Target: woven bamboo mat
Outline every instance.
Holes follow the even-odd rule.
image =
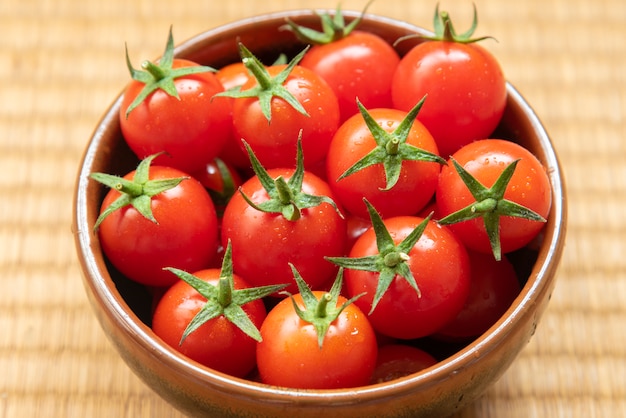
[[[160,56],[168,27],[173,25],[177,43],[214,26],[257,13],[297,8],[336,7],[336,1],[238,0],[223,1],[161,0],[2,0],[0,7],[0,417],[175,417],[179,415],[133,375],[111,347],[92,314],[83,290],[70,227],[72,195],[77,166],[87,139],[102,113],[128,80],[123,54],[126,41],[136,60]],[[492,34],[499,40],[483,42],[498,56],[510,81],[525,95],[545,123],[555,143],[566,172],[570,206],[568,241],[554,296],[535,337],[496,385],[458,417],[626,417],[626,246],[623,239],[626,228],[626,166],[626,70],[626,3],[620,0],[529,0],[512,2],[476,0],[480,19],[479,34]],[[430,27],[435,1],[386,0],[374,2],[369,11]],[[451,12],[460,30],[470,24],[471,1],[444,0],[440,6]],[[360,10],[366,1],[343,0],[343,8]]]

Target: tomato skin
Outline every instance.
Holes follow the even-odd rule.
[[[462,308],[469,293],[470,283],[470,267],[467,251],[460,241],[448,230],[430,220],[421,237],[408,254],[410,258],[407,263],[421,292],[421,299],[405,278],[396,276],[374,310],[368,316],[372,325],[377,332],[387,336],[405,340],[418,338],[430,335],[456,317]],[[370,312],[380,273],[348,269],[344,273],[347,296],[351,297],[364,292],[368,292],[354,303],[366,312]],[[384,222],[396,245],[402,241],[424,219],[416,216],[401,216],[385,219]],[[371,228],[359,237],[349,253],[349,257],[360,257],[379,254],[374,232]]]
[[[216,94],[224,90],[214,73],[209,72],[177,77],[174,81],[180,100],[159,89],[151,94],[126,117],[126,110],[145,85],[135,80],[130,82],[126,89],[120,108],[120,122],[123,135],[129,146],[139,159],[161,152],[166,152],[155,159],[155,164],[168,165],[189,173],[199,170],[205,164],[217,156],[226,143],[231,130],[230,103],[223,98],[212,98]],[[194,62],[181,59],[174,59],[173,68],[197,66]]]
[[[245,168],[249,167],[250,163],[248,156],[241,145],[241,139],[236,136],[234,128],[231,121],[230,134],[228,139],[219,156],[231,165],[238,168]],[[219,69],[215,74],[225,90],[238,86],[242,86],[249,80],[250,76],[243,62],[239,61],[225,66]],[[232,121],[232,108],[235,99],[228,97],[221,98],[230,102],[230,117]]]
[[[312,71],[297,65],[293,69],[283,85],[302,105],[309,115],[301,114],[282,98],[274,97],[271,101],[271,123],[266,119],[261,110],[258,98],[237,98],[233,106],[233,120],[236,138],[241,138],[248,142],[257,157],[265,168],[292,167],[296,160],[297,141],[301,130],[305,167],[312,167],[326,156],[331,139],[339,124],[339,109],[337,99],[333,91],[321,77]],[[273,78],[284,69],[286,65],[274,65],[266,68]],[[257,81],[252,78],[241,87],[243,91],[256,85]]]
[[[504,198],[513,201],[534,211],[546,219],[551,206],[551,190],[550,181],[545,169],[539,160],[529,151],[520,145],[507,140],[497,139],[484,139],[468,144],[453,155],[456,161],[486,187],[491,187],[507,165],[518,159],[520,160],[504,194]],[[437,206],[442,218],[473,203],[475,200],[452,165],[452,163],[442,168],[436,192]],[[518,218],[502,216],[500,220],[500,236],[502,254],[524,247],[543,229],[545,223]],[[478,218],[453,224],[448,226],[468,248],[481,252],[488,253],[492,251],[482,218]]]
[[[506,257],[498,261],[490,254],[480,253],[473,251],[469,251],[472,276],[469,295],[462,310],[455,319],[438,331],[436,337],[443,340],[452,341],[461,341],[481,335],[499,319],[510,306],[521,290],[514,267]]]
[[[365,314],[353,304],[347,306],[336,320],[332,322],[324,339],[322,349],[318,345],[317,334],[313,325],[300,319],[294,309],[290,299],[282,299],[268,314],[260,329],[263,341],[257,345],[257,365],[262,381],[267,384],[293,388],[322,389],[349,388],[368,384],[375,366],[377,354],[377,346],[375,334]],[[300,307],[304,306],[300,294],[293,296]],[[315,291],[314,295],[319,299],[325,292]],[[338,300],[338,306],[344,303],[346,299],[340,296]]]
[[[491,53],[476,43],[467,44],[442,41],[428,41],[417,45],[404,56],[398,65],[392,83],[392,94],[394,107],[407,111],[427,93],[427,98],[417,118],[421,121],[432,134],[436,141],[442,156],[446,158],[464,145],[472,141],[489,137],[498,125],[506,106],[506,80],[499,64]]]
[[[400,60],[398,53],[382,38],[374,34],[358,30],[351,32],[348,36],[327,44],[313,46],[302,59],[300,65],[310,69],[323,77],[331,87],[337,96],[341,114],[340,120],[344,121],[353,115],[358,113],[356,98],[367,108],[392,107],[391,92],[391,83],[396,67]]]
[[[313,289],[336,276],[337,269],[335,265],[324,259],[325,256],[340,256],[346,252],[347,230],[346,222],[329,203],[323,203],[316,207],[302,210],[302,217],[295,221],[289,221],[278,213],[264,213],[250,206],[238,192],[231,199],[225,210],[222,223],[222,244],[226,246],[227,240],[231,239],[234,271],[245,277],[255,286],[274,284],[292,283],[286,290],[292,293],[298,292],[289,263],[293,263]],[[302,191],[309,194],[332,197],[332,192],[325,182],[309,172],[305,172]],[[266,201],[269,197],[257,177],[253,177],[242,185],[241,190],[256,204]],[[282,175],[286,181],[292,176],[294,169],[273,169],[267,171],[272,179]]]
[[[337,180],[344,172],[374,148],[376,143],[362,116],[359,114],[352,117],[341,125],[334,136],[327,157],[327,178],[333,192],[342,205],[349,213],[369,220],[367,208],[363,201],[364,196],[376,208],[383,218],[394,216],[415,214],[431,200],[435,191],[441,165],[435,162],[413,161],[403,161],[399,180],[390,190],[380,190],[386,187],[386,180],[383,164],[377,164],[367,167],[338,181]],[[406,143],[438,155],[438,149],[431,135],[419,121],[414,121]],[[370,114],[386,132],[393,132],[407,114],[400,110],[380,108],[368,110]]]
[[[206,303],[206,299],[188,284],[181,280],[170,287],[161,298],[154,312],[152,330],[166,343],[191,359],[218,371],[237,377],[244,377],[254,369],[256,362],[256,341],[248,336],[222,315],[203,324],[198,329],[187,336],[182,345],[179,344],[184,331],[191,320]],[[256,300],[241,306],[256,327],[260,327],[266,316],[265,306],[261,300]],[[220,269],[206,269],[193,273],[195,276],[217,286],[220,276]],[[241,289],[250,287],[243,278],[233,275],[234,289]]]
[[[155,286],[168,286],[179,280],[168,271],[164,271],[163,267],[174,267],[187,270],[198,270],[208,266],[216,253],[218,238],[217,216],[213,202],[204,187],[196,180],[190,177],[184,180],[175,187],[153,197],[151,205],[153,214],[158,223],[148,220],[130,205],[114,211],[103,220],[98,229],[99,240],[104,252],[113,265],[125,276],[140,283]],[[162,179],[186,176],[184,172],[173,168],[153,165],[149,171],[149,179]],[[101,212],[120,196],[117,190],[111,189],[105,197],[101,206]],[[135,172],[131,171],[124,178],[131,180]]]
[[[403,344],[388,344],[379,347],[376,367],[371,380],[373,384],[391,381],[395,379],[413,374],[432,366],[438,361],[431,355],[425,351],[416,347]]]

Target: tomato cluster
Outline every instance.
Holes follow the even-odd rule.
[[[152,326],[156,335],[191,359],[222,372],[279,386],[302,388],[348,388],[389,380],[433,365],[443,354],[425,349],[435,341],[445,345],[472,340],[493,325],[519,293],[520,279],[508,257],[538,237],[551,206],[551,189],[545,169],[532,153],[508,139],[491,137],[506,107],[506,85],[498,62],[471,38],[475,28],[457,36],[446,13],[435,12],[435,34],[401,56],[381,37],[357,30],[360,18],[346,24],[339,8],[334,16],[321,14],[322,33],[286,21],[286,26],[308,46],[292,58],[264,64],[244,44],[238,44],[242,61],[217,69],[173,57],[172,32],[160,63],[145,62],[139,71],[127,61],[133,80],[126,90],[120,110],[121,134],[140,161],[137,169],[123,177],[97,172],[91,176],[110,188],[95,226],[106,257],[124,276],[155,291]]]

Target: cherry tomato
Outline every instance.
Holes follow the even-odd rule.
[[[338,5],[333,16],[326,12],[319,13],[321,30],[305,27],[287,19],[288,26],[304,44],[313,45],[299,64],[314,71],[326,80],[337,96],[341,114],[341,123],[359,111],[356,105],[357,98],[368,108],[388,108],[392,106],[391,91],[391,82],[400,57],[393,47],[382,38],[374,33],[357,30],[368,7],[368,3],[360,16],[346,24],[340,5]]]
[[[166,152],[156,159],[156,163],[171,166],[189,173],[200,169],[219,154],[229,138],[231,128],[230,103],[224,98],[212,98],[216,94],[224,90],[214,73],[208,71],[175,78],[173,82],[179,98],[174,97],[160,89],[155,90],[127,115],[128,108],[145,87],[145,83],[134,80],[127,86],[120,109],[120,122],[123,135],[129,146],[140,159],[159,152]],[[197,63],[181,59],[173,59],[172,68],[197,67]]]
[[[104,252],[113,265],[123,274],[131,279],[144,284],[155,286],[169,286],[177,281],[176,277],[162,268],[173,267],[194,271],[207,267],[215,256],[218,239],[217,217],[214,205],[207,191],[198,181],[179,170],[169,167],[154,165],[149,168],[149,180],[184,178],[177,186],[153,196],[150,205],[155,221],[149,220],[130,204],[112,212],[102,220],[98,228],[99,240]],[[104,198],[101,208],[101,214],[120,196],[120,192],[112,188]],[[130,180],[134,178],[136,171],[132,171],[123,178]]]
[[[407,160],[401,161],[401,168],[398,180],[393,187],[387,189],[387,179],[383,163],[371,165],[340,179],[344,172],[378,146],[377,141],[368,127],[362,114],[353,116],[341,125],[333,137],[327,157],[327,177],[334,194],[345,209],[350,213],[368,219],[367,208],[363,203],[364,196],[385,217],[415,214],[431,200],[434,194],[441,165],[436,162]],[[405,143],[437,155],[438,150],[432,136],[419,121],[414,121],[408,133]],[[384,131],[390,134],[395,131],[408,114],[404,111],[379,108],[367,112]],[[399,156],[388,156],[394,159]]]
[[[382,38],[372,33],[357,30],[340,39],[326,44],[313,46],[302,59],[300,65],[310,69],[322,76],[334,91],[338,98],[341,115],[340,121],[344,121],[353,115],[358,113],[356,102],[357,97],[366,108],[392,108],[391,89],[392,78],[400,59],[396,51]]]
[[[398,275],[393,278],[388,288],[372,312],[372,306],[381,274],[377,272],[352,269],[345,269],[345,285],[348,298],[365,292],[364,296],[355,301],[356,305],[369,314],[370,321],[375,330],[381,334],[400,339],[414,339],[432,334],[457,316],[461,310],[469,293],[470,281],[470,267],[467,252],[461,242],[447,229],[429,220],[420,238],[403,259],[412,274],[419,289],[419,293],[410,285],[407,279]],[[384,223],[395,244],[399,244],[425,219],[414,216],[401,216],[384,219]],[[359,258],[379,254],[375,230],[371,228],[357,239],[349,254],[349,258]]]
[[[376,337],[365,313],[353,304],[349,304],[330,325],[323,340],[323,346],[319,346],[317,332],[313,324],[306,322],[298,316],[291,299],[282,299],[268,314],[260,329],[263,340],[257,347],[257,364],[262,381],[267,384],[293,388],[324,389],[346,388],[367,385],[374,369],[377,353]],[[301,295],[297,294],[292,297],[301,310],[305,307]],[[314,295],[318,300],[327,293],[315,290]],[[344,297],[338,296],[337,307],[347,301]]]
[[[244,377],[254,369],[256,362],[256,341],[241,330],[222,314],[206,322],[184,338],[182,343],[183,334],[194,317],[207,304],[207,299],[187,283],[178,279],[171,271],[166,272],[178,281],[167,290],[158,303],[153,316],[152,330],[166,343],[191,359],[216,370],[238,377]],[[266,316],[266,310],[262,301],[258,299],[241,306],[254,325],[259,329]],[[206,269],[194,273],[194,276],[217,287],[220,277],[221,269]],[[244,279],[237,275],[233,275],[233,289],[246,289],[250,287]]]
[[[498,262],[492,255],[469,251],[471,270],[471,280],[469,296],[463,308],[454,320],[450,322],[437,332],[436,337],[440,339],[456,341],[469,339],[481,335],[499,319],[509,307],[520,291],[520,285],[515,271],[512,264],[505,257]]]
[[[223,245],[229,238],[232,242],[234,270],[255,285],[291,283],[288,291],[293,292],[297,291],[288,262],[294,264],[313,288],[331,279],[337,271],[337,267],[323,258],[327,256],[344,254],[347,239],[346,222],[331,204],[324,202],[317,206],[301,210],[300,218],[296,220],[289,220],[280,213],[265,213],[251,206],[243,197],[242,193],[249,197],[253,203],[259,204],[268,200],[269,196],[256,175],[242,185],[241,192],[234,194],[225,210],[222,223],[222,239]],[[309,172],[305,172],[301,191],[311,195],[332,197],[331,190],[325,182]],[[291,179],[294,169],[268,169],[268,176],[274,179],[281,176],[286,180]]]
[[[313,166],[326,156],[331,139],[339,124],[339,111],[337,99],[334,92],[321,77],[309,69],[296,65],[283,84],[284,88],[293,95],[306,111],[307,115],[301,113],[281,97],[272,97],[271,102],[271,122],[267,119],[263,112],[258,98],[237,98],[233,106],[233,120],[236,138],[242,138],[249,143],[260,161],[267,168],[292,167],[296,157],[297,140],[301,132],[302,143],[307,168]],[[288,67],[284,65],[273,65],[266,68],[270,76],[276,76]],[[242,92],[257,85],[256,79],[251,79],[242,86]]]
[[[415,46],[403,57],[398,65],[392,81],[392,94],[394,107],[407,111],[424,95],[428,96],[423,108],[417,117],[432,134],[436,141],[441,155],[446,158],[466,143],[491,136],[502,116],[506,103],[506,81],[499,63],[489,51],[469,39],[473,30],[463,37],[455,36],[445,32],[445,28],[451,26],[447,13],[443,19],[437,11],[434,18],[445,20],[438,27],[444,31],[435,35],[436,40],[427,40]]]
[[[404,344],[388,344],[379,347],[376,367],[371,380],[372,384],[387,382],[416,373],[434,365],[438,362],[432,355],[419,348]]]
[[[545,219],[548,215],[551,205],[551,190],[549,177],[541,162],[528,150],[513,142],[500,139],[487,139],[474,142],[463,147],[453,155],[454,160],[486,188],[492,188],[507,166],[519,160],[504,192],[503,198],[533,211]],[[451,162],[441,170],[436,193],[438,211],[442,218],[466,208],[471,208],[477,201]],[[530,242],[544,228],[545,222],[510,216],[499,216],[499,243],[502,254],[521,248]],[[468,248],[481,252],[489,253],[493,251],[482,216],[472,219],[452,224],[448,226]],[[493,213],[486,210],[485,214]],[[477,214],[481,211],[475,210]]]

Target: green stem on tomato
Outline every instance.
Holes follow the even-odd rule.
[[[228,306],[232,301],[232,292],[233,290],[231,286],[231,280],[227,277],[220,277],[218,287],[218,297],[217,299],[219,304],[223,306]]]
[[[157,82],[165,78],[169,75],[167,70],[165,70],[158,65],[155,64],[147,60],[142,63],[141,67],[152,75]]]

